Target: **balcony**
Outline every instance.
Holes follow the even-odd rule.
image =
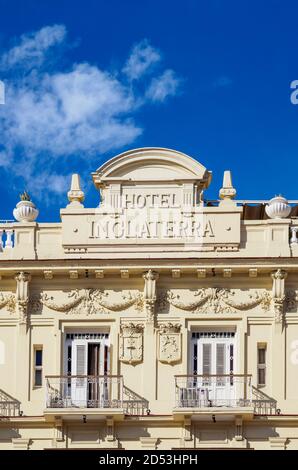
[[[11,417],[20,416],[20,402],[12,397],[2,390],[0,390],[0,418],[5,417]]]
[[[45,416],[48,417],[56,415],[80,415],[88,413],[88,415],[113,415],[124,416],[123,403],[123,376],[117,376],[108,375],[100,376],[67,376],[46,376],[46,405]]]
[[[119,418],[125,415],[136,415],[140,416],[145,415],[149,406],[148,401],[124,385],[122,376],[114,376],[110,375],[98,376],[67,376],[46,376],[46,405],[45,416],[49,418],[58,415],[71,416],[84,414],[93,415],[113,415]]]
[[[216,412],[223,415],[234,415],[236,414],[253,415],[254,411],[254,407],[252,391],[251,375],[245,375],[236,374],[232,375],[183,375],[175,376],[175,402],[174,415],[191,413],[193,414],[204,415]]]

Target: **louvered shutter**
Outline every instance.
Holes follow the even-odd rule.
[[[86,375],[86,353],[87,353],[86,349],[86,344],[79,344],[77,345],[76,346],[76,371],[75,375]]]
[[[211,373],[211,359],[212,361],[211,352],[211,345],[210,343],[206,343],[202,345],[202,369],[203,375],[210,375]]]
[[[87,348],[88,344],[86,340],[73,340],[72,345],[72,376],[87,376]],[[87,406],[87,378],[71,377],[71,385],[72,401],[78,406]]]
[[[223,375],[226,373],[225,360],[225,347],[226,345],[221,343],[217,343],[216,346],[216,375]]]

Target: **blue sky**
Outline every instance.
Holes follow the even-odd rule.
[[[18,199],[18,194],[26,187],[40,211],[39,221],[59,220],[59,209],[67,204],[67,194],[70,173],[79,172],[86,192],[85,206],[93,207],[98,204],[98,195],[91,183],[90,173],[108,158],[129,148],[155,146],[174,148],[195,157],[213,173],[213,182],[205,197],[217,198],[224,169],[231,169],[238,199],[267,199],[280,192],[290,199],[298,199],[297,181],[298,167],[298,106],[290,102],[290,83],[298,77],[298,6],[297,1],[263,0],[182,0],[75,0],[25,0],[0,0],[0,78],[6,85],[6,104],[0,107],[0,175],[1,219],[12,219],[12,211]]]

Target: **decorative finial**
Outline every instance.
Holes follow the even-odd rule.
[[[19,195],[21,201],[31,201],[31,199],[27,191],[25,190],[24,192]]]
[[[81,189],[80,184],[80,178],[79,174],[73,174],[72,176],[71,183],[71,187],[67,194],[70,205],[83,205],[80,203],[84,201],[84,193]]]
[[[18,222],[26,223],[27,222],[34,222],[37,217],[39,213],[39,212],[34,203],[32,202],[30,197],[27,191],[22,192],[24,193],[19,194],[20,200],[17,204],[15,209],[13,210],[13,214],[15,218]]]
[[[275,219],[279,219],[286,218],[290,215],[291,211],[291,207],[288,203],[287,199],[280,195],[276,196],[269,201],[268,205],[265,206],[265,211],[269,218]]]
[[[225,171],[224,172],[223,181],[223,185],[219,192],[219,197],[223,200],[222,203],[225,202],[233,202],[231,201],[236,195],[236,189],[233,187],[232,180],[231,170],[227,170]]]

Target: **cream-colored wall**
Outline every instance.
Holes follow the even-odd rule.
[[[70,203],[61,211],[61,223],[16,222],[1,225],[0,229],[14,232],[14,247],[5,244],[0,254],[0,389],[20,401],[23,416],[0,420],[0,448],[95,447],[137,449],[154,449],[220,447],[252,447],[257,449],[298,448],[298,352],[298,270],[298,243],[290,244],[290,229],[296,226],[296,219],[241,220],[242,208],[232,200],[235,190],[231,187],[221,189],[222,201],[215,207],[203,206],[201,193],[211,182],[211,173],[198,162],[179,152],[163,149],[139,149],[115,157],[92,175],[96,187],[101,191],[102,203],[98,208],[83,208],[83,192],[73,186],[68,194]],[[252,383],[256,385],[258,343],[267,343],[267,382],[262,391],[276,401],[281,414],[267,417],[254,416],[252,411],[217,410],[216,423],[212,419],[213,410],[175,410],[174,376],[189,373],[191,332],[202,330],[227,330],[236,332],[235,373],[252,375]],[[125,417],[120,413],[93,413],[86,408],[87,423],[82,423],[82,416],[74,410],[45,410],[46,375],[64,375],[63,355],[66,332],[101,331],[109,333],[111,348],[110,374],[123,376],[124,385],[149,402],[150,416]],[[113,222],[134,214],[135,208],[121,208],[121,196],[131,198],[137,194],[164,200],[174,197],[178,205],[178,216],[188,221],[198,216],[208,228],[199,242],[181,237],[130,238],[98,238],[91,225],[107,215]],[[131,322],[143,352],[130,363],[120,355],[124,332]],[[43,345],[43,387],[34,389],[33,385],[33,345]],[[175,347],[166,358],[159,345],[163,334],[171,334]],[[165,215],[171,208],[160,203],[160,214]],[[1,362],[1,344],[5,349],[5,360]],[[72,306],[73,298],[81,299]]]

